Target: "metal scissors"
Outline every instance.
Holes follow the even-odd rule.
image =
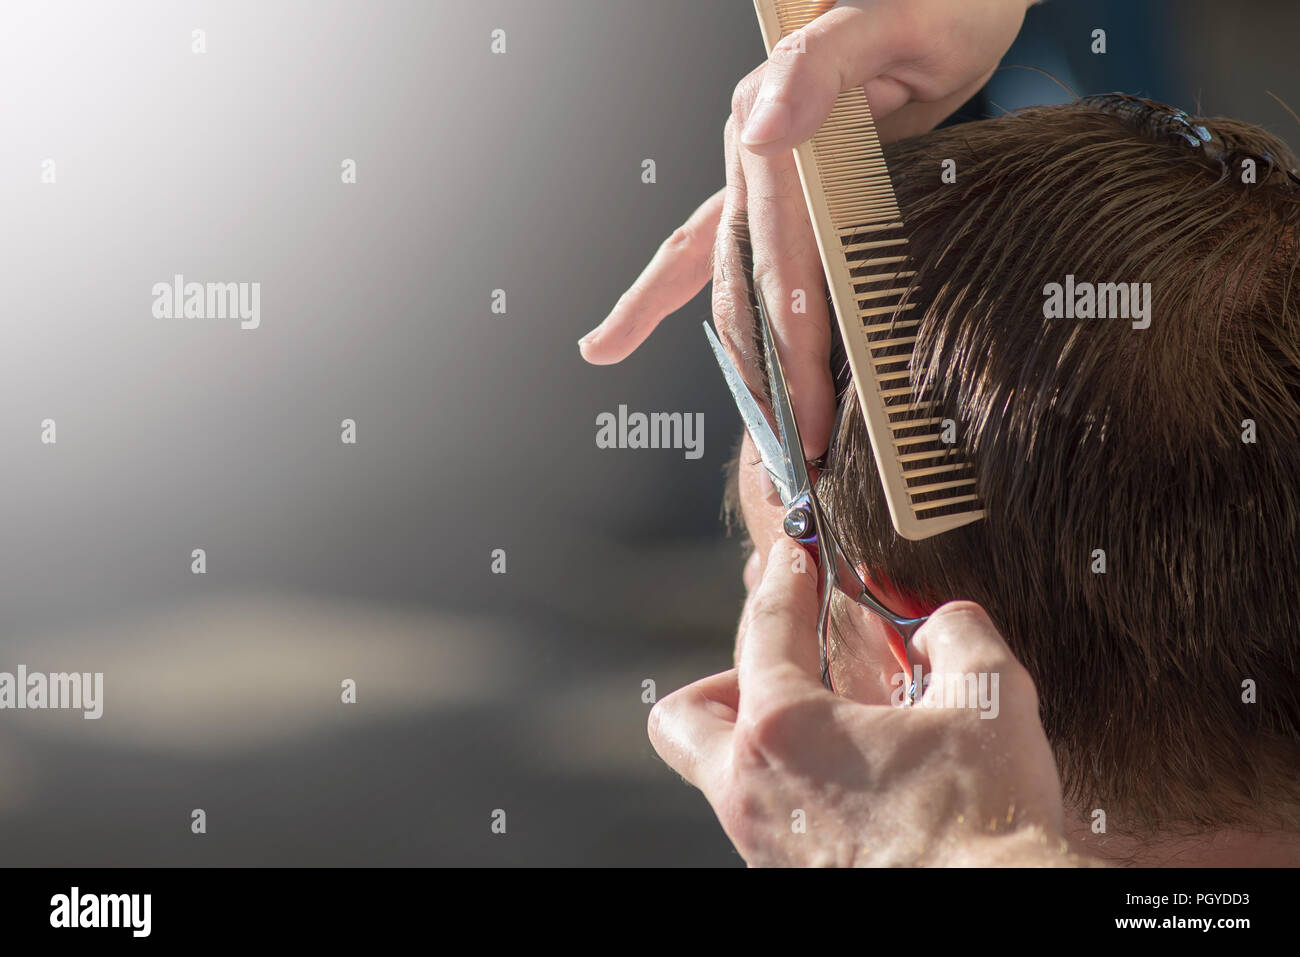
[[[807,550],[815,562],[820,578],[820,607],[817,629],[820,651],[821,680],[829,690],[835,691],[829,667],[829,613],[833,589],[838,588],[891,626],[890,649],[906,673],[908,705],[915,700],[916,689],[906,645],[928,617],[908,618],[894,613],[872,594],[843,552],[815,492],[802,451],[802,446],[779,355],[774,342],[762,292],[756,292],[759,322],[767,360],[769,388],[780,440],[773,432],[761,408],[706,320],[703,327],[745,426],[786,509],[783,525],[784,533]]]

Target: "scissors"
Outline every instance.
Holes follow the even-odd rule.
[[[889,638],[890,650],[909,678],[913,675],[906,645],[928,617],[908,618],[894,613],[872,594],[847,558],[815,493],[806,462],[779,354],[774,342],[763,295],[756,291],[758,318],[767,359],[769,387],[780,440],[775,435],[757,401],[706,320],[703,327],[746,428],[786,509],[783,525],[784,533],[808,551],[819,571],[820,608],[817,629],[820,651],[821,682],[831,691],[835,690],[829,667],[829,617],[832,592],[836,587],[890,625],[893,631]],[[914,703],[916,692],[915,681],[909,681],[906,704]]]

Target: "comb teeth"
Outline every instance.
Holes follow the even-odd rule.
[[[895,530],[905,539],[923,539],[983,518],[973,464],[958,447],[941,442],[943,417],[930,395],[915,393],[909,372],[920,318],[905,299],[912,278],[906,233],[870,110],[862,88],[841,92],[829,117],[812,139],[795,149],[795,157],[854,380]],[[782,37],[803,27],[835,5],[827,0],[754,0],[768,53]]]

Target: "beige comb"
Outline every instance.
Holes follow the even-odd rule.
[[[796,161],[837,317],[894,527],[904,539],[923,539],[983,518],[972,462],[940,439],[943,418],[925,396],[914,396],[909,371],[919,319],[907,316],[916,303],[902,303],[913,270],[908,270],[907,239],[875,126],[862,87],[839,93],[832,113],[813,138],[794,149]],[[827,0],[754,0],[768,54],[782,37],[800,29],[835,5]]]

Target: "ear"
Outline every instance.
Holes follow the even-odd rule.
[[[924,602],[914,595],[899,589],[885,576],[879,572],[873,573],[861,567],[857,570],[864,583],[876,598],[890,610],[903,617],[920,617],[930,614],[938,605]],[[905,673],[909,670],[909,654],[904,639],[894,628],[866,609],[862,609],[864,615],[870,616],[879,624],[894,660]]]
[[[942,604],[925,601],[911,593],[895,587],[888,577],[880,570],[872,571],[861,567],[857,569],[863,581],[875,596],[888,608],[905,617],[922,617],[930,614]]]

